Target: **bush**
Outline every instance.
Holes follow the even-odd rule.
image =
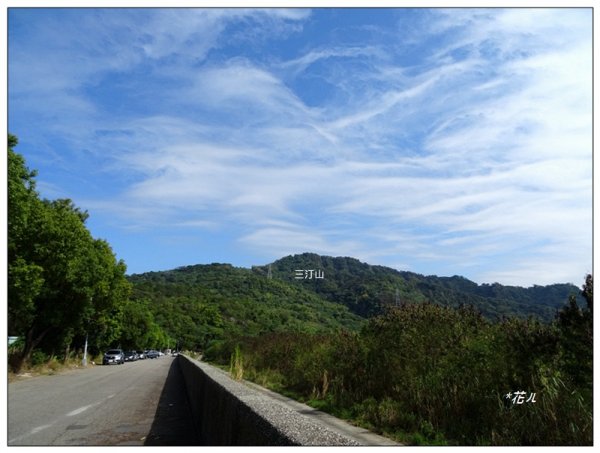
[[[492,324],[471,308],[463,307],[456,309],[424,303],[394,307],[381,316],[371,319],[359,334],[342,331],[326,335],[280,332],[238,340],[242,350],[232,355],[232,370],[238,356],[244,356],[243,371],[252,379],[267,383],[337,414],[342,414],[371,429],[405,439],[414,444],[507,445],[592,445],[592,394],[589,350],[583,356],[584,372],[572,373],[573,364],[591,338],[589,315],[580,313],[573,307],[559,318],[561,323],[544,324],[535,320],[508,319]],[[504,396],[519,390],[537,394],[537,403],[515,405]],[[573,325],[580,330],[571,335],[567,328]],[[230,343],[220,346],[222,351],[232,350]]]
[[[31,355],[30,364],[33,366],[37,366],[47,362],[49,357],[43,352],[39,350],[34,350],[32,354]]]

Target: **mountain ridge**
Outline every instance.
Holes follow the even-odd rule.
[[[335,257],[320,255],[313,253],[301,253],[284,257],[265,265],[252,267],[253,272],[264,276],[271,272],[271,277],[308,287],[325,299],[342,303],[355,313],[366,318],[378,314],[387,306],[403,303],[414,303],[431,302],[449,306],[472,305],[488,318],[497,320],[510,316],[526,317],[535,316],[547,322],[555,318],[556,312],[566,304],[570,295],[576,295],[578,302],[583,303],[578,287],[570,283],[557,283],[549,285],[534,285],[528,288],[494,283],[478,284],[462,276],[441,277],[434,275],[424,275],[408,271],[402,271],[385,266],[368,264],[352,257]],[[312,279],[297,278],[295,270],[321,269],[324,273],[324,279]]]
[[[129,275],[127,279],[132,285],[132,301],[144,315],[145,328],[154,322],[170,338],[190,349],[203,350],[228,338],[260,335],[272,332],[328,332],[340,330],[359,331],[369,318],[385,313],[388,309],[397,305],[431,303],[450,307],[471,306],[489,321],[499,321],[511,317],[525,318],[534,317],[545,323],[552,323],[560,309],[566,306],[570,295],[575,295],[581,306],[585,306],[580,291],[575,285],[561,284],[528,288],[511,287],[498,284],[479,285],[461,276],[446,277],[428,276],[365,263],[351,257],[332,257],[306,253],[298,255],[288,255],[269,264],[250,268],[236,267],[228,263],[218,263],[181,266],[171,270]],[[308,277],[296,271],[312,270]],[[324,273],[317,278],[316,270],[320,270]]]
[[[304,288],[275,279],[268,280],[246,268],[238,268],[226,263],[212,263],[214,264],[182,266],[171,270],[129,275],[128,279],[132,286],[132,298],[150,310],[156,321],[170,336],[190,349],[204,350],[210,344],[227,336],[233,337],[283,331],[324,332],[340,329],[358,330],[366,320],[349,311],[344,305],[331,302]]]

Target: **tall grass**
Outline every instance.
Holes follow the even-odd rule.
[[[274,333],[255,338],[246,338],[233,348],[222,347],[222,351],[231,350],[231,368],[262,384],[294,395],[323,409],[348,418],[371,429],[412,444],[505,445],[592,445],[592,408],[591,387],[583,386],[569,374],[569,368],[564,365],[565,348],[559,326],[542,324],[532,320],[509,319],[499,323],[491,323],[469,308],[452,309],[430,304],[402,306],[372,320],[359,334],[344,332],[333,334]],[[524,390],[529,395],[536,393],[536,402],[514,404],[505,394]]]
[[[244,370],[243,359],[241,351],[239,346],[236,346],[233,353],[231,354],[230,363],[230,374],[234,380],[241,381],[244,376]]]

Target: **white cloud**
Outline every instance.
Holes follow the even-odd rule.
[[[339,57],[350,58],[367,58],[372,57],[385,58],[385,54],[381,50],[371,46],[365,47],[350,47],[328,48],[317,50],[313,50],[295,59],[288,60],[280,64],[280,68],[291,69],[296,76],[318,61]]]
[[[219,37],[226,25],[226,14],[220,9],[165,9],[159,14],[152,14],[145,26],[148,32],[139,34],[139,45],[147,56],[154,59],[162,58],[171,55],[183,54],[185,51],[187,59],[203,60],[210,49],[215,46]]]
[[[276,114],[285,114],[293,118],[299,114],[305,115],[309,112],[302,103],[281,81],[268,71],[258,68],[246,61],[240,60],[231,60],[224,66],[209,68],[196,74],[193,91],[184,93],[187,97],[191,94],[189,100],[193,103],[200,103],[204,106],[207,104],[218,109],[239,109],[240,107],[257,106],[260,110],[254,112],[262,116]]]
[[[53,50],[53,59],[40,59],[27,77],[26,67],[33,54],[19,44],[11,61],[11,80],[24,73],[27,78],[10,85],[12,98],[26,111],[43,111],[47,118],[63,111],[67,120],[51,127],[59,130],[73,129],[68,138],[86,144],[99,130],[107,133],[94,142],[94,153],[109,158],[103,169],[118,173],[126,185],[114,201],[91,203],[94,208],[115,212],[128,226],[172,224],[182,228],[216,229],[224,225],[238,225],[238,242],[247,248],[277,255],[306,251],[371,259],[378,263],[427,263],[465,269],[475,279],[508,283],[539,283],[551,278],[569,279],[569,266],[577,276],[590,261],[591,235],[591,43],[588,13],[538,10],[435,10],[428,25],[441,44],[413,65],[393,60],[395,41],[373,46],[318,45],[294,54],[287,60],[231,55],[210,59],[210,53],[226,46],[228,25],[241,22],[248,24],[235,39],[260,42],[274,23],[295,26],[310,18],[309,10],[171,10],[149,14],[141,24],[129,23],[130,13],[117,21],[112,15],[106,29],[95,24],[75,55],[86,64],[79,66],[73,55],[75,40],[64,40],[64,50]],[[108,116],[82,91],[108,74],[148,68],[158,90],[148,110]],[[346,73],[333,71],[325,75],[335,93],[310,107],[305,104],[296,77],[333,58],[341,65],[358,59],[364,65]],[[31,81],[48,73],[46,82],[36,87]],[[109,57],[123,48],[124,56],[113,62]],[[41,110],[36,110],[37,99],[43,99]],[[112,38],[111,27],[120,32]]]

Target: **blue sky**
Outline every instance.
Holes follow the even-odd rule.
[[[223,262],[246,267],[304,251],[333,256],[351,256],[367,262],[425,274],[462,275],[475,281],[525,286],[563,282],[581,284],[592,267],[592,9],[341,9],[215,9],[9,9],[8,13],[8,129],[20,139],[17,149],[38,172],[38,189],[47,198],[69,198],[91,214],[87,224],[95,237],[107,239],[130,273],[169,269],[188,264]]]

